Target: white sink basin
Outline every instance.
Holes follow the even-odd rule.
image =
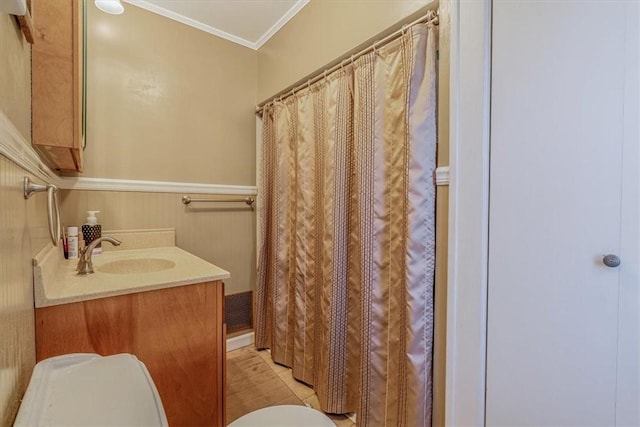
[[[136,258],[130,259],[112,261],[97,267],[97,270],[104,273],[113,274],[135,274],[157,272],[171,269],[176,265],[174,261],[158,258]]]

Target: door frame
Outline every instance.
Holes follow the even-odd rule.
[[[489,210],[490,103],[491,87],[491,34],[492,0],[472,1],[452,0],[451,11],[450,134],[450,195],[449,216],[448,269],[445,419],[446,426],[485,426],[486,350],[487,320]]]
[[[445,403],[445,426],[485,426],[487,327],[489,212],[490,122],[492,18],[492,0],[465,1],[451,0],[450,135],[450,154],[448,272]],[[624,145],[626,151],[624,168],[627,181],[632,183],[624,202],[627,214],[637,217],[640,194],[638,187],[638,169],[628,166],[639,158],[637,140],[640,129],[632,120],[625,120],[626,126]],[[625,115],[637,118],[639,108],[638,103],[638,77],[628,80],[631,84],[625,97]],[[627,40],[626,55],[629,71],[637,73],[638,40]],[[623,250],[630,258],[639,259],[640,248],[627,242]],[[628,25],[635,24],[640,20],[640,7],[636,5],[629,10]],[[629,232],[636,237],[640,232],[636,223]],[[637,265],[628,274],[638,276]],[[638,313],[625,314],[639,320]]]

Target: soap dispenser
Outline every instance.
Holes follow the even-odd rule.
[[[98,222],[97,217],[94,215],[101,211],[87,211],[88,213],[87,222],[81,226],[83,237],[86,247],[92,242],[97,239],[101,237],[101,226]],[[92,255],[94,255],[102,253],[101,243],[99,243],[92,252]]]

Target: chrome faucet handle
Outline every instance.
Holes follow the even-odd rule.
[[[84,262],[84,259],[87,248],[87,246],[85,246],[81,248],[80,247],[79,252],[78,261],[76,269],[76,271],[80,271],[81,268]]]

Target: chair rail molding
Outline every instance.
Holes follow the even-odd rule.
[[[0,154],[12,161],[30,173],[48,182],[53,182],[57,184],[57,177],[53,171],[42,161],[31,145],[18,130],[4,113],[0,110]]]

